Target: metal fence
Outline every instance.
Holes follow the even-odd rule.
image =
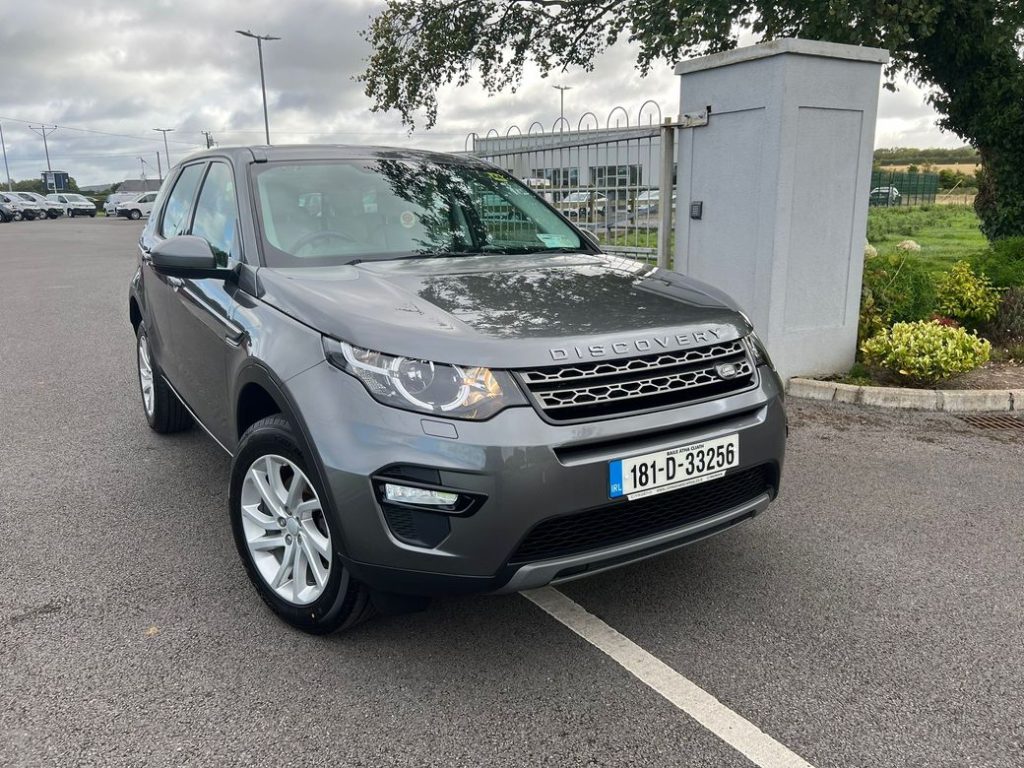
[[[931,204],[935,203],[939,184],[939,175],[932,173],[914,173],[880,170],[873,170],[871,182],[870,205],[887,207]]]
[[[499,166],[524,182],[580,227],[597,235],[605,251],[650,260],[656,259],[660,227],[671,236],[671,223],[666,230],[661,219],[662,168],[671,168],[671,206],[675,208],[675,163],[666,164],[663,151],[672,152],[671,141],[664,141],[661,110],[656,103],[649,101],[640,107],[634,125],[625,109],[617,107],[610,112],[602,128],[594,113],[585,113],[574,128],[563,118],[558,118],[548,131],[539,121],[531,124],[525,133],[517,126],[510,126],[503,135],[492,129],[483,136],[472,132],[466,139],[465,151]]]

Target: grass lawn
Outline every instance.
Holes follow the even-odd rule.
[[[972,207],[953,205],[935,205],[931,206],[893,208],[869,207],[867,234],[868,241],[882,254],[894,253],[896,244],[909,238],[921,245],[922,251],[910,255],[922,263],[933,273],[945,272],[953,263],[987,248],[987,240],[980,231],[978,218]]]

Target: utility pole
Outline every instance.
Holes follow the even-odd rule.
[[[158,166],[158,178],[161,184],[163,180],[162,177],[162,169],[160,155],[158,150],[156,153],[156,155]]]
[[[146,168],[146,163],[143,157],[139,156],[137,159],[140,161],[140,165],[141,179],[144,183],[146,180],[146,173],[145,166]]]
[[[551,86],[560,91],[560,119],[559,123],[561,132],[564,132],[565,123],[564,116],[564,94],[566,90],[572,89],[572,86],[556,85]]]
[[[152,130],[162,133],[165,146],[165,158],[169,171],[171,167],[171,162],[169,156],[167,137],[167,132],[172,132],[176,129],[167,129],[155,128]]]
[[[266,142],[269,147],[270,143],[269,126],[263,59],[262,52],[262,42],[267,41],[278,40],[282,38],[268,35],[257,35],[248,30],[244,31],[240,30],[236,30],[237,34],[257,40],[262,94],[265,124]]]
[[[213,148],[214,144],[211,131],[204,131],[206,130],[200,132],[204,135],[206,142],[206,149]]]
[[[3,135],[2,123],[0,123],[0,146],[2,146],[6,176],[7,176],[8,192],[13,191],[13,186],[10,175],[6,150],[6,147]]]
[[[58,126],[49,126],[42,124],[38,126],[29,125],[30,130],[39,134],[43,137],[44,149],[46,158],[48,174],[53,184],[53,191],[56,192],[56,185],[52,175],[52,170],[48,150],[47,135],[57,130]]]

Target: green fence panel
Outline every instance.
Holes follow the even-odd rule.
[[[935,202],[939,184],[939,175],[934,173],[914,173],[880,170],[873,170],[871,180],[870,206],[906,206],[930,204]]]

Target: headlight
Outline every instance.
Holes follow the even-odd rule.
[[[774,370],[774,366],[764,344],[754,332],[750,332],[745,338],[750,351],[756,365],[767,365]]]
[[[452,418],[485,420],[508,406],[525,405],[526,401],[509,374],[503,371],[493,371],[487,368],[451,365],[406,357],[393,356],[356,347],[324,336],[324,347],[328,361],[360,379],[372,396],[381,403],[400,408]]]

